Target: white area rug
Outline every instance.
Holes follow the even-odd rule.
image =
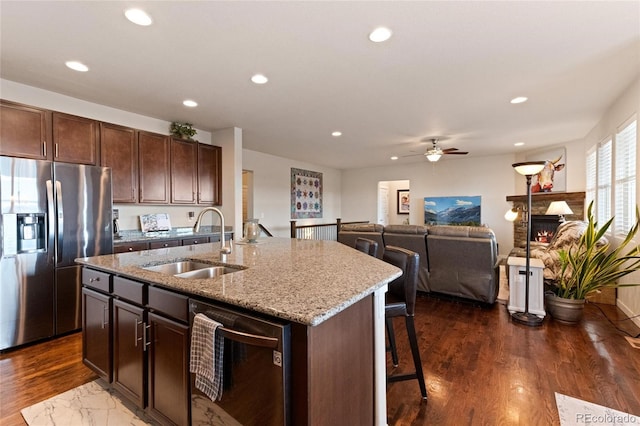
[[[593,425],[604,426],[602,425],[613,426],[640,425],[640,417],[578,399],[567,396],[556,392],[555,395],[561,426],[576,426]]]
[[[82,426],[86,425],[99,426],[120,426],[124,425],[139,426],[153,424],[145,415],[143,411],[133,407],[129,408],[113,393],[96,382],[90,382],[83,385],[21,410],[21,414],[29,426],[42,426],[57,425]]]

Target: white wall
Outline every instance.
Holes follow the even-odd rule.
[[[243,169],[253,171],[253,197],[254,211],[247,214],[251,217],[258,218],[263,225],[272,232],[274,236],[289,237],[291,215],[290,211],[291,195],[291,167],[323,173],[323,217],[319,219],[297,219],[297,225],[321,223],[333,223],[341,214],[341,182],[342,176],[339,170],[283,158],[244,149],[243,154]],[[375,222],[375,204],[373,214]]]
[[[399,181],[390,181],[386,182],[388,187],[389,194],[388,201],[388,205],[389,219],[388,224],[392,225],[397,224],[402,224],[409,219],[409,215],[397,213],[397,190],[410,190],[410,180],[401,180]],[[414,201],[415,200],[410,200],[410,206]],[[420,202],[420,200],[416,200],[415,202]]]
[[[342,171],[342,220],[347,221],[366,220],[376,223],[377,189],[378,181],[410,180],[411,200],[411,211],[409,217],[411,224],[424,224],[424,209],[423,198],[429,196],[470,196],[481,195],[481,221],[492,228],[496,234],[501,254],[508,254],[513,245],[513,236],[512,223],[504,220],[504,214],[512,205],[506,201],[506,195],[514,195],[515,175],[511,165],[514,161],[514,155],[502,155],[498,156],[457,158],[444,158],[436,163],[423,162],[382,167],[350,170]],[[390,198],[396,197],[390,190]]]
[[[607,137],[615,134],[618,127],[634,114],[639,114],[640,110],[640,76],[611,106],[603,116],[600,121],[589,133],[585,138],[585,151]],[[629,317],[640,314],[640,287],[618,288],[618,295],[617,304]],[[637,272],[622,279],[621,282],[626,283],[640,283],[640,272]],[[637,171],[640,171],[640,132],[637,136],[636,163]],[[640,203],[640,185],[636,184],[636,203]],[[640,327],[640,319],[635,317],[634,322]],[[634,244],[639,244],[640,242],[636,240]],[[640,119],[640,115],[636,118]]]

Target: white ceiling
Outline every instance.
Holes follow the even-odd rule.
[[[244,148],[340,169],[390,165],[389,156],[423,153],[430,145],[419,141],[428,136],[446,136],[440,147],[457,147],[474,157],[516,152],[583,138],[609,106],[640,74],[640,1],[550,1],[338,2],[90,1],[0,1],[0,74],[2,78],[168,121],[187,121],[206,131],[233,126],[242,127]],[[124,19],[123,9],[133,6],[144,8],[155,21],[151,27],[139,27]],[[368,32],[381,25],[391,28],[394,36],[384,44],[369,42]],[[91,70],[80,74],[65,67],[65,60],[82,60]],[[249,80],[257,72],[267,75],[270,83],[258,87]],[[512,106],[508,100],[519,95],[530,97],[527,103]],[[200,104],[195,110],[184,107],[181,102],[189,97]],[[405,163],[425,160],[421,155],[397,160]],[[330,135],[335,129],[344,132],[339,139]],[[515,148],[514,142],[525,142],[525,147]],[[460,156],[448,156],[443,161],[454,161]]]

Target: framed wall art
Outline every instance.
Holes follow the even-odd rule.
[[[546,162],[544,169],[532,178],[531,189],[532,194],[555,192],[566,192],[566,149],[564,147],[527,155],[526,161],[536,161],[541,160]]]
[[[410,214],[410,190],[397,190],[397,214]]]
[[[295,168],[291,168],[291,219],[312,218],[322,218],[322,194],[323,190],[322,177],[322,173]]]
[[[481,196],[456,196],[452,197],[424,197],[424,221],[425,225],[440,225],[479,226],[481,223]]]

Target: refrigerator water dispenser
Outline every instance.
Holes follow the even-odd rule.
[[[31,213],[27,214],[16,214],[17,224],[17,253],[21,253],[41,251],[46,251],[46,213]]]

